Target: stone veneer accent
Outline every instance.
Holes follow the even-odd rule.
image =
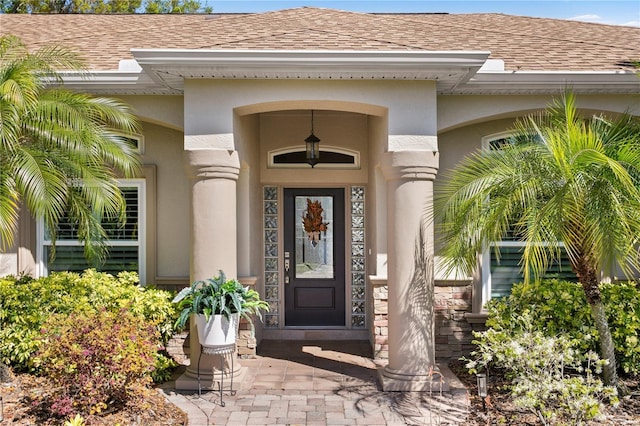
[[[440,359],[457,359],[463,356],[467,356],[474,348],[472,331],[481,331],[485,329],[483,320],[468,321],[467,315],[471,313],[472,287],[470,282],[435,281],[435,331],[436,357]],[[369,306],[373,319],[370,329],[370,337],[373,347],[374,360],[388,360],[388,291],[387,280],[373,277],[369,277],[372,299]],[[245,319],[241,319],[239,333],[237,341],[237,355],[242,358],[253,358],[256,354],[256,339],[250,325]],[[170,353],[178,356],[178,362],[183,363],[188,357],[188,342],[185,346],[185,341],[188,337],[186,332],[175,336],[167,346],[171,348]],[[243,279],[245,285],[252,285]]]
[[[240,319],[239,331],[236,342],[236,355],[241,358],[254,358],[256,355],[256,340],[255,335],[252,331],[250,325],[246,319]],[[180,364],[185,365],[189,365],[190,347],[189,349],[190,334],[186,331],[174,334],[166,346],[167,352]]]
[[[239,326],[238,337],[237,335],[236,345],[237,355],[242,358],[250,358],[256,356],[256,349],[257,345],[256,342],[255,333],[251,330],[251,326],[246,319],[241,319]]]
[[[467,356],[474,348],[472,331],[480,331],[485,329],[483,320],[470,322],[467,317],[472,311],[472,286],[471,282],[451,281],[436,281],[435,286],[435,349],[436,357],[440,359],[457,359],[463,356]],[[369,277],[372,299],[373,324],[370,331],[371,340],[373,347],[374,359],[379,360],[388,359],[388,291],[387,280]]]
[[[373,316],[373,323],[370,329],[371,333],[371,341],[373,345],[374,360],[387,360],[389,355],[388,350],[388,288],[386,279],[377,279],[373,277],[369,277],[371,288],[372,301],[370,309]]]
[[[452,281],[436,281],[434,294],[435,301],[435,349],[437,358],[446,359],[456,359],[468,355],[474,348],[472,331],[479,331],[484,329],[484,323],[470,323],[465,316],[472,312],[472,282]]]
[[[189,365],[189,357],[190,353],[189,342],[189,333],[185,331],[179,333],[175,333],[167,344],[166,346],[166,350],[173,358],[178,364],[185,365]]]

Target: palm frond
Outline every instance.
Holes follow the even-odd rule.
[[[438,187],[435,199],[436,221],[442,254],[447,272],[461,269],[469,274],[476,268],[478,254],[487,249],[493,242],[503,240],[509,231],[524,244],[522,267],[526,281],[537,279],[562,255],[562,242],[573,266],[585,258],[593,259],[595,269],[608,262],[618,261],[626,272],[638,266],[637,244],[640,233],[640,137],[638,121],[625,116],[613,122],[600,117],[590,121],[579,115],[575,105],[575,97],[568,92],[545,111],[516,121],[514,144],[499,150],[474,152],[448,174]]]
[[[120,101],[72,92],[60,87],[61,77],[60,70],[69,70],[83,75],[86,71],[83,62],[76,53],[58,46],[47,46],[30,53],[23,42],[15,36],[0,36],[0,158],[12,159],[6,164],[15,181],[11,188],[5,179],[0,183],[7,186],[2,188],[3,200],[23,200],[35,216],[43,219],[55,242],[56,225],[66,208],[71,218],[78,221],[79,236],[85,243],[85,256],[99,260],[104,259],[105,249],[103,242],[106,235],[100,223],[102,217],[124,218],[124,201],[117,185],[117,177],[137,177],[141,169],[140,155],[119,135],[139,132],[137,120],[128,107]],[[10,242],[15,228],[15,210],[8,201],[0,211],[0,234],[5,243]],[[73,190],[78,184],[82,190]]]

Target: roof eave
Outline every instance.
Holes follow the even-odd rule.
[[[397,80],[436,80],[440,86],[452,87],[471,78],[484,64],[490,53],[481,51],[356,51],[334,50],[245,50],[132,49],[132,53],[136,61],[155,81],[173,88],[181,87],[185,79],[203,78],[226,79],[291,79],[378,80],[386,79]]]
[[[615,71],[516,71],[478,72],[466,83],[449,92],[441,92],[441,94],[544,94],[557,93],[569,89],[576,93],[587,94],[640,94],[640,75],[633,71],[617,70]]]
[[[125,95],[132,94],[182,94],[182,90],[173,89],[169,87],[159,84],[148,76],[143,70],[138,71],[93,71],[88,73],[68,72],[61,72],[65,87],[76,90],[97,94]]]
[[[133,49],[134,61],[121,71],[98,71],[83,77],[73,73],[64,74],[65,84],[69,87],[94,93],[125,94],[183,94],[185,79],[209,78],[222,79],[318,79],[349,80],[436,80],[438,94],[554,94],[569,88],[577,93],[610,94],[640,94],[640,78],[635,71],[525,71],[479,70],[487,61],[490,52],[470,51],[342,51],[238,50],[147,49]]]

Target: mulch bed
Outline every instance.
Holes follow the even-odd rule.
[[[5,371],[0,376],[0,392],[4,405],[2,425],[30,426],[35,425],[51,426],[63,424],[66,419],[51,418],[46,414],[39,410],[35,401],[50,390],[51,386],[46,378],[25,374],[16,374]],[[127,406],[115,412],[108,412],[98,415],[85,417],[85,424],[95,426],[113,426],[117,424],[124,426],[148,426],[152,425],[175,426],[187,424],[187,417],[185,413],[169,401],[155,389],[149,389],[144,398],[144,406]]]
[[[465,368],[463,361],[452,361],[449,367],[465,385],[469,391],[471,399],[471,414],[465,425],[472,426],[512,425],[516,426],[538,426],[542,424],[536,416],[515,406],[511,401],[506,385],[509,383],[502,375],[494,373],[488,377],[488,396],[483,407],[482,399],[477,394],[477,388],[475,375],[470,375]],[[624,377],[623,381],[630,391],[630,395],[621,398],[618,407],[609,407],[604,418],[588,423],[594,426],[636,426],[640,425],[640,377]]]

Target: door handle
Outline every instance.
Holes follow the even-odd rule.
[[[284,271],[285,269],[284,282],[285,284],[289,284],[290,280],[289,274],[290,268],[290,252],[286,251],[284,253],[285,260],[284,258]]]

